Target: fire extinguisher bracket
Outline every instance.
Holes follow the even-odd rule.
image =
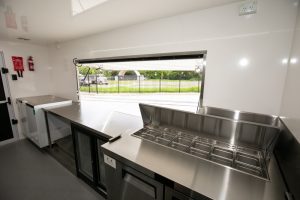
[[[19,80],[18,79],[18,78],[17,74],[12,74],[11,76],[13,81]]]

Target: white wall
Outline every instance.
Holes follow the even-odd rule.
[[[14,102],[14,107],[15,113],[17,118],[19,118],[19,113],[16,104],[16,98],[27,96],[31,96],[48,94],[52,94],[53,83],[52,74],[51,68],[49,64],[49,49],[45,46],[34,45],[23,43],[4,41],[0,41],[0,50],[4,52],[5,62],[6,66],[9,70],[8,80],[9,80],[10,89],[12,101]],[[23,57],[23,59],[25,70],[23,74],[23,78],[18,77],[18,81],[12,81],[11,74],[17,74],[13,71],[12,56],[19,56]],[[33,56],[34,61],[35,65],[35,71],[31,73],[28,69],[27,60],[28,56]],[[19,132],[21,139],[23,136],[22,131],[19,126]]]
[[[123,28],[53,46],[51,50],[51,59],[55,77],[55,94],[76,100],[76,92],[75,71],[72,62],[73,57],[88,58],[129,55],[170,52],[195,51],[208,50],[207,67],[204,100],[204,105],[255,112],[271,114],[279,114],[283,89],[287,68],[281,61],[289,55],[297,10],[294,0],[258,0],[258,13],[252,16],[238,16],[238,10],[240,3],[236,3],[214,8],[190,13]],[[249,66],[241,68],[238,63],[241,58],[249,58]]]
[[[296,26],[291,55],[291,60],[296,58],[296,63],[291,63],[289,64],[287,76],[283,96],[282,106],[281,111],[281,115],[286,118],[282,118],[290,130],[295,136],[300,143],[300,5],[298,11],[299,9],[297,20],[297,26]]]

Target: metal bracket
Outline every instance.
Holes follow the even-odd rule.
[[[11,105],[11,98],[9,97],[7,97],[7,103]]]
[[[78,63],[78,59],[76,58],[73,59],[73,64],[76,66]]]
[[[17,119],[13,119],[11,120],[13,125],[18,124],[18,120]]]
[[[8,68],[6,68],[2,67],[1,70],[3,74],[7,74],[9,72]]]

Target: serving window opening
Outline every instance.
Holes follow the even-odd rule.
[[[141,57],[129,57],[98,59],[88,59],[76,60],[78,88],[78,92],[80,100],[105,100],[109,99],[113,101],[118,101],[122,102],[126,101],[142,103],[148,103],[158,105],[162,105],[175,108],[182,108],[195,111],[202,103],[204,89],[205,69],[205,60],[206,54],[197,52],[198,53],[174,54],[160,55]]]

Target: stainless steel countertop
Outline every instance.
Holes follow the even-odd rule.
[[[47,104],[62,102],[67,101],[72,101],[64,98],[63,98],[51,95],[44,95],[42,96],[37,96],[27,97],[17,98],[17,101],[26,101],[26,104],[33,106],[35,106]]]
[[[272,157],[269,167],[270,182],[237,171],[230,168],[224,167],[192,156],[157,144],[134,137],[130,135],[143,127],[142,117],[119,112],[111,112],[111,108],[99,105],[99,103],[91,102],[85,102],[83,103],[73,103],[72,105],[58,108],[48,109],[44,109],[49,112],[60,116],[97,132],[102,136],[115,137],[122,133],[121,138],[112,143],[107,143],[102,146],[105,150],[117,155],[125,163],[132,162],[173,181],[194,191],[213,199],[226,200],[283,200],[285,188],[276,162]]]
[[[284,196],[285,187],[283,182],[276,162],[272,157],[269,167],[270,182],[240,172],[233,169],[221,166],[211,162],[194,157],[185,153],[174,150],[151,142],[134,137],[129,134],[124,134],[122,138],[112,143],[107,143],[103,145],[104,151],[108,151],[116,155],[125,163],[130,161],[177,183],[201,194],[213,199],[224,200],[280,200],[285,199]]]
[[[81,103],[73,103],[72,105],[56,108],[47,108],[43,110],[55,114],[64,118],[72,122],[92,130],[97,134],[109,138],[115,137],[121,134],[126,133],[132,133],[142,128],[143,124],[141,117],[135,115],[114,111],[110,108],[104,105],[99,104],[99,102],[89,102],[88,101]]]

